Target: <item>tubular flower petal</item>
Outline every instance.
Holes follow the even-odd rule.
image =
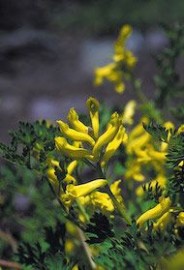
[[[118,131],[111,142],[108,144],[105,150],[105,153],[102,159],[101,166],[103,167],[114,154],[119,147],[122,142],[125,132],[125,128],[122,126],[120,126]]]
[[[72,254],[72,251],[73,253],[76,247],[74,241],[73,241],[70,239],[66,239],[65,244],[65,250],[66,254]]]
[[[131,51],[127,51],[126,54],[126,61],[128,68],[132,69],[133,68],[134,68],[137,63],[137,59],[133,54]]]
[[[122,45],[123,47],[125,46],[125,42],[130,35],[131,35],[132,31],[132,27],[130,25],[126,24],[125,26],[124,24],[120,30],[120,32],[116,42],[115,43],[115,51],[117,51],[117,52],[121,49],[122,51]]]
[[[145,180],[145,176],[143,174],[142,175],[141,168],[140,164],[135,161],[134,161],[129,164],[127,163],[128,170],[126,170],[125,175],[126,179],[134,179],[136,181],[141,182]]]
[[[66,226],[67,234],[68,232],[71,236],[75,236],[77,233],[77,228],[75,224],[70,221],[66,221]]]
[[[85,158],[93,162],[97,161],[101,162],[100,158],[102,157],[101,152],[103,155],[105,148],[106,144],[110,143],[107,148],[107,152],[104,156],[104,165],[115,152],[119,146],[127,140],[127,136],[124,136],[125,132],[123,127],[119,128],[122,124],[122,119],[117,112],[113,113],[104,133],[99,137],[99,102],[94,98],[90,97],[87,101],[86,104],[88,108],[91,120],[92,127],[86,127],[83,123],[79,121],[77,114],[73,108],[70,111],[68,115],[69,122],[73,129],[68,126],[67,124],[62,121],[57,121],[63,136],[55,138],[55,142],[56,148],[60,151],[66,156],[74,159],[78,159]],[[67,138],[73,141],[72,143],[68,142]],[[86,142],[91,144],[86,146]],[[122,140],[120,139],[122,134]]]
[[[107,130],[99,137],[93,149],[93,154],[95,158],[99,155],[99,152],[102,147],[106,144],[108,143],[113,139],[117,132],[119,128],[119,115],[115,113],[111,116],[111,120],[108,126],[107,125]]]
[[[140,148],[143,146],[145,146],[148,142],[150,138],[150,135],[149,134],[145,132],[144,134],[139,137],[132,140],[128,142],[127,147],[127,149],[128,153],[132,153],[135,149]]]
[[[72,269],[73,270],[78,270],[79,269],[77,264],[73,266]]]
[[[115,88],[116,92],[120,94],[124,92],[125,90],[125,84],[123,82],[119,81],[117,81],[116,85],[115,83]]]
[[[63,193],[65,192],[61,192],[59,195],[59,198],[60,200],[65,206],[67,208],[71,207],[73,201],[71,197],[72,196],[68,196],[70,195]]]
[[[172,255],[171,254],[168,260],[167,260],[165,269],[170,270],[182,270],[184,265],[184,248],[183,248],[178,251],[176,251],[176,253]]]
[[[58,193],[60,188],[58,179],[57,179],[55,167],[56,167],[60,170],[62,171],[62,170],[59,165],[59,162],[55,160],[50,160],[49,162],[51,167],[48,168],[47,173],[47,174],[49,181],[53,187],[56,193]],[[66,183],[71,184],[76,184],[76,179],[71,175],[72,171],[72,170],[69,171],[67,167],[66,175],[64,179],[62,180]],[[74,161],[70,163],[76,162],[77,161]],[[69,163],[69,165],[68,168],[70,165]]]
[[[154,230],[165,230],[167,226],[171,220],[172,216],[172,213],[168,211],[169,212],[164,213],[158,220],[157,222],[153,224]]]
[[[73,176],[67,173],[65,178],[63,180],[65,183],[70,184],[76,184],[77,181],[76,180]]]
[[[78,131],[84,133],[86,133],[87,135],[88,131],[88,127],[83,124],[79,119],[79,117],[77,113],[74,108],[71,108],[68,114],[68,120],[70,123],[72,127],[73,128]]]
[[[102,192],[96,191],[92,193],[90,197],[92,203],[95,208],[99,208],[102,212],[106,213],[109,212],[113,212],[114,210],[114,206],[111,199],[110,198],[108,194]]]
[[[176,226],[180,226],[183,227],[184,225],[184,212],[180,212],[177,217],[176,222]]]
[[[75,186],[73,185],[68,185],[66,189],[67,194],[68,194],[73,198],[77,198],[83,196],[85,196],[89,194],[95,190],[108,184],[107,180],[103,179],[98,179],[87,183]]]
[[[140,123],[133,128],[133,129],[129,135],[129,137],[130,141],[146,133],[146,132],[143,127],[142,123],[145,122],[143,123],[148,123],[148,119],[146,118],[141,118]]]
[[[95,98],[91,97],[87,100],[86,104],[88,108],[91,120],[92,127],[93,129],[94,137],[97,138],[98,138],[99,130],[99,103]]]
[[[166,212],[168,211],[171,205],[171,201],[169,197],[165,198],[161,197],[160,200],[159,204],[158,204],[153,208],[149,210],[144,213],[138,218],[136,223],[141,227],[142,227],[144,223],[150,219],[153,219],[158,218]]]
[[[47,174],[49,181],[54,189],[55,192],[57,193],[59,189],[59,182],[55,174],[55,170],[54,168],[50,168],[47,170]]]
[[[58,161],[54,159],[49,159],[48,161],[48,165],[54,167],[58,167],[59,169],[59,161]]]
[[[67,124],[60,120],[56,122],[58,123],[58,124],[62,133],[67,137],[70,139],[77,141],[85,141],[91,144],[92,145],[96,144],[95,143],[94,139],[92,137],[85,133],[80,132],[70,128],[69,127]]]
[[[125,85],[122,81],[123,75],[123,73],[119,67],[114,63],[111,63],[107,65],[102,67],[96,68],[95,73],[95,80],[94,82],[96,86],[97,86],[101,85],[104,81],[105,79],[113,83],[114,83],[116,92],[121,93],[125,90]]]
[[[149,187],[151,187],[154,192],[155,189],[157,184],[162,188],[164,188],[167,181],[166,177],[162,174],[159,175],[153,180],[152,181],[145,184],[146,190]],[[145,195],[144,194],[144,191],[142,186],[139,186],[136,190],[136,195],[141,196]]]
[[[124,206],[124,202],[123,198],[121,194],[121,188],[119,186],[121,182],[121,180],[116,180],[115,182],[110,185],[110,189],[111,191],[114,195],[119,203],[123,203],[123,207]]]
[[[91,202],[90,195],[85,195],[87,196],[82,196],[76,199],[78,200],[78,201],[81,205],[87,207],[85,206],[91,205]]]
[[[166,159],[166,153],[164,152],[155,151],[154,149],[151,150],[150,148],[149,154],[152,160],[154,160],[165,161]]]
[[[147,149],[141,150],[143,149],[138,148],[134,150],[135,155],[136,153],[137,158],[137,162],[141,163],[145,163],[151,161],[151,158],[148,153]]]
[[[128,67],[130,68],[134,67],[137,61],[137,59],[133,54],[132,52],[126,49],[126,42],[129,37],[132,33],[132,27],[129,25],[124,25],[121,29],[118,37],[114,47],[115,53],[113,58],[115,62],[119,62],[121,61],[127,64]]]
[[[123,124],[125,124],[132,125],[133,123],[133,117],[135,112],[136,106],[136,101],[134,100],[130,100],[126,105],[124,109],[124,112],[122,114],[122,120]]]
[[[131,71],[135,66],[137,62],[137,58],[135,57],[133,53],[126,48],[126,42],[128,38],[132,32],[132,27],[128,25],[124,25],[126,26],[123,26],[117,39],[114,46],[114,50],[113,61],[110,63],[104,66],[95,69],[95,78],[94,82],[97,86],[102,84],[105,79],[113,83],[115,88],[115,91],[120,94],[124,92],[125,88],[125,84],[123,80],[130,80],[130,73]]]
[[[107,65],[102,67],[96,68],[95,73],[95,85],[97,85],[97,86],[102,84],[105,78],[109,78],[110,75],[112,77],[111,73],[112,75],[114,68],[117,66],[113,63],[111,63]]]
[[[184,124],[183,124],[178,128],[177,133],[177,134],[184,133]]]
[[[89,156],[90,155],[88,151],[89,150],[83,149],[85,148],[76,147],[68,143],[65,138],[61,137],[56,137],[55,140],[55,144],[57,149],[63,153],[68,157],[70,157],[76,159],[85,158]]]
[[[75,161],[70,162],[68,166],[67,165],[67,170],[68,174],[72,174],[72,173],[75,169],[78,163],[77,160],[73,160]]]

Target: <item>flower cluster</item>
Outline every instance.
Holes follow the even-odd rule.
[[[166,183],[165,163],[166,159],[168,143],[164,142],[154,143],[152,136],[143,128],[143,123],[147,123],[149,119],[143,118],[130,132],[128,138],[126,146],[126,150],[128,155],[128,158],[126,162],[126,169],[125,178],[128,180],[134,180],[141,183],[148,180],[147,177],[150,177],[150,172],[154,173],[151,183],[146,184],[146,186],[150,185],[154,189],[157,183],[158,183],[160,187],[164,187]],[[170,135],[172,130],[174,129],[174,125],[170,122],[165,122],[164,126],[168,132],[168,136],[167,141],[169,142]],[[143,195],[143,190],[142,185],[136,189],[136,195]]]
[[[98,86],[102,84],[105,79],[113,83],[115,87],[116,92],[120,93],[124,93],[125,87],[124,80],[125,80],[129,79],[129,75],[131,71],[135,66],[137,62],[137,59],[131,51],[126,48],[126,42],[132,32],[132,29],[130,25],[124,25],[120,31],[120,33],[115,43],[114,47],[114,51],[113,62],[110,63],[102,67],[96,68],[95,71],[95,85]]]
[[[124,118],[116,112],[112,114],[109,122],[104,132],[100,135],[99,108],[99,102],[94,98],[90,97],[86,102],[90,117],[91,126],[88,126],[81,122],[77,113],[74,108],[70,109],[68,116],[68,124],[61,120],[57,121],[61,132],[61,136],[55,138],[56,149],[64,156],[72,160],[63,171],[58,161],[54,160],[49,160],[49,167],[47,173],[50,182],[58,198],[67,209],[70,209],[71,205],[77,205],[79,210],[79,219],[85,223],[88,219],[88,213],[93,212],[98,209],[105,214],[110,214],[114,212],[117,205],[121,204],[124,207],[123,199],[121,195],[121,189],[119,187],[121,180],[117,180],[111,184],[108,183],[107,179],[103,178],[88,181],[85,183],[80,183],[74,173],[79,161],[87,160],[94,166],[98,164],[102,170],[106,166],[109,160],[115,153],[123,142],[127,141],[127,137],[123,123],[130,120],[132,116],[132,104],[130,109],[126,109],[127,113],[127,117]],[[105,192],[98,191],[99,188],[105,188]],[[58,174],[59,174],[62,179],[59,179]]]
[[[78,115],[74,108],[69,111],[68,116],[69,125],[61,120],[57,121],[61,132],[61,136],[55,138],[56,148],[64,155],[72,159],[87,159],[93,162],[100,162],[101,166],[103,167],[107,164],[109,160],[115,153],[120,146],[124,141],[126,137],[125,129],[122,123],[122,117],[116,112],[112,114],[108,124],[105,131],[100,135],[99,112],[99,102],[94,98],[90,97],[86,103],[88,108],[91,121],[91,126],[87,126],[82,123],[79,119]]]
[[[172,203],[169,197],[160,197],[159,202],[156,206],[143,213],[137,220],[137,222],[138,226],[142,227],[146,221],[150,220],[151,219],[158,219],[154,226],[155,229],[164,229],[170,220],[170,215],[171,215],[169,210],[171,206],[171,202]]]

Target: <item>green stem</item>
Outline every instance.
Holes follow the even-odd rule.
[[[97,269],[97,266],[93,260],[92,256],[91,251],[86,241],[86,239],[83,231],[79,228],[77,228],[78,232],[78,237],[79,235],[80,242],[84,251],[85,258],[88,266],[88,268],[86,269],[93,270]]]
[[[143,104],[147,102],[148,101],[147,98],[142,91],[141,86],[141,82],[140,80],[135,78],[134,74],[131,74],[131,80],[134,92],[135,93],[137,97],[140,102],[141,103]]]
[[[78,221],[68,212],[66,208],[61,201],[58,195],[58,193],[57,195],[53,188],[47,177],[46,176],[47,181],[52,192],[56,198],[58,202],[65,214],[65,218],[72,222],[78,227],[83,230],[85,229],[84,227],[80,225]]]
[[[96,167],[98,174],[99,178],[102,178],[106,179],[105,175],[102,169],[100,162],[99,161],[96,165]]]
[[[131,225],[131,220],[127,213],[126,214],[126,210],[124,206],[121,206],[123,205],[119,203],[114,195],[111,190],[109,186],[108,187],[108,193],[116,209],[122,218],[126,221],[128,225]]]
[[[79,208],[79,209],[85,218],[88,223],[90,220],[88,214],[87,214],[85,209],[83,205],[80,203],[79,199],[76,199],[76,202]]]
[[[109,185],[105,188],[107,188],[107,191],[115,207],[119,213],[122,218],[130,225],[131,223],[130,217],[127,215],[125,207],[121,207],[123,206],[118,202],[116,198],[112,192],[109,186]],[[97,164],[97,170],[99,174],[100,179],[101,178],[105,178],[104,179],[106,178],[103,171],[101,166],[99,161]]]

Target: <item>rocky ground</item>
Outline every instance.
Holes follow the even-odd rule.
[[[109,62],[113,51],[113,38],[96,39],[92,37],[58,34],[51,33],[46,31],[29,29],[23,28],[7,34],[0,34],[0,120],[1,124],[0,131],[0,140],[8,142],[8,131],[16,127],[19,120],[32,121],[45,118],[52,120],[65,117],[69,108],[74,106],[79,111],[85,111],[85,102],[88,96],[94,96],[110,104],[116,102],[125,103],[133,95],[127,91],[121,98],[111,90],[109,85],[97,88],[93,87],[93,70],[95,66],[102,65]],[[167,41],[161,30],[156,29],[143,36],[139,31],[135,31],[128,45],[139,56],[139,63],[137,67],[137,75],[143,79],[144,84],[147,94],[150,95],[153,90],[153,83],[152,76],[155,72],[155,64],[149,53],[157,53],[160,48],[164,47]]]

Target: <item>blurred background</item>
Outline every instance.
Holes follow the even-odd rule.
[[[118,0],[114,1],[110,0],[32,0],[0,0],[0,123],[0,141],[8,142],[8,131],[18,126],[18,120],[33,121],[37,119],[49,119],[54,120],[65,117],[70,107],[74,107],[80,112],[85,111],[85,101],[89,95],[94,96],[104,101],[108,104],[119,101],[119,95],[114,92],[109,84],[96,88],[93,84],[93,72],[94,68],[110,62],[113,49],[113,44],[122,25],[129,22],[134,28],[134,32],[127,45],[139,58],[136,74],[142,78],[147,94],[151,95],[154,88],[153,83],[153,75],[155,71],[155,66],[151,55],[157,54],[167,43],[167,39],[159,23],[171,23],[184,20],[184,1],[180,0]],[[120,100],[125,103],[132,96],[127,90]]]

